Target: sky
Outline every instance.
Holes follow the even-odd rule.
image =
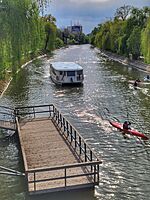
[[[64,28],[71,25],[78,24],[78,23],[82,25],[83,27],[83,32],[86,34],[91,32],[97,25],[102,23],[110,19],[113,19],[115,13],[117,8],[119,8],[124,5],[128,5],[133,6],[139,8],[141,8],[145,6],[150,6],[150,0],[51,0],[51,2],[46,11],[46,14],[50,14],[54,16],[56,19],[56,23],[59,29],[60,28]]]

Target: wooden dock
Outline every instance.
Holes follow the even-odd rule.
[[[16,117],[16,124],[20,142],[24,164],[25,172],[28,188],[29,194],[35,194],[48,192],[61,191],[73,189],[77,189],[89,187],[94,187],[94,185],[99,184],[99,164],[102,163],[81,136],[78,132],[58,110],[54,105],[43,105],[41,106],[20,107],[15,109]]]

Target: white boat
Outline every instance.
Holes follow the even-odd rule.
[[[51,62],[50,65],[50,76],[54,83],[61,85],[70,84],[82,84],[84,79],[83,70],[82,66],[79,65],[79,64],[72,62]]]

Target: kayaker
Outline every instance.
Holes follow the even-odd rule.
[[[126,120],[123,124],[123,129],[127,129],[125,130],[132,129],[130,127],[131,123],[127,121]]]
[[[150,78],[150,76],[148,74],[147,77],[148,81]]]
[[[136,80],[133,85],[136,87],[138,86],[138,81]]]

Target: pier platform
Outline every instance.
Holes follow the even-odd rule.
[[[51,104],[51,105],[34,106],[26,107],[19,107],[15,109],[16,117],[16,125],[20,143],[24,163],[25,173],[29,194],[39,194],[48,192],[61,191],[73,189],[78,189],[90,187],[99,184],[99,165],[102,163],[82,137],[78,132],[69,122],[59,111],[55,106]]]

